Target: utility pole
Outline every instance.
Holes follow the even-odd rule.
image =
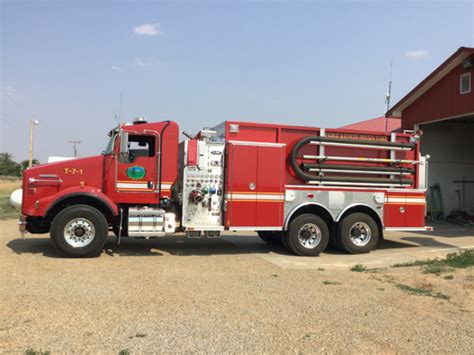
[[[68,143],[73,144],[74,157],[76,158],[77,156],[77,145],[81,143],[81,141],[79,140],[71,140],[73,141],[68,141]]]
[[[29,130],[29,162],[28,166],[29,168],[32,167],[33,159],[33,152],[34,132],[34,127],[39,124],[39,121],[37,120],[32,119],[31,121],[30,119]]]

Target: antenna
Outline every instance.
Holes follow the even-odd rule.
[[[120,92],[119,105],[119,122],[121,119],[122,103],[122,91]]]
[[[117,112],[114,108],[114,117],[117,123],[117,125],[121,125],[120,124],[117,114]]]
[[[386,100],[385,98],[386,108],[385,112],[386,114],[389,110],[390,106],[391,90],[392,82],[392,73],[393,63],[393,59],[391,59],[390,64],[390,72],[389,77],[388,90],[386,94]],[[388,128],[388,117],[385,117],[385,132],[387,132]]]
[[[120,92],[119,99],[119,111],[117,115],[117,109],[114,109],[114,117],[117,123],[117,125],[120,125],[121,114],[122,108],[122,92]]]
[[[79,140],[71,140],[73,141],[69,141],[67,142],[73,145],[74,156],[76,159],[77,155],[77,145],[81,143],[81,141]]]

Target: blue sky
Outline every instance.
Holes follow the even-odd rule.
[[[80,139],[79,154],[83,156],[99,153],[106,144],[106,132],[115,125],[114,112],[118,112],[122,95],[121,122],[136,116],[145,116],[150,120],[176,120],[184,131],[195,132],[204,126],[213,126],[226,119],[333,127],[383,115],[390,63],[393,58],[393,80],[392,103],[397,101],[460,46],[474,46],[474,1],[198,1],[13,1],[1,0],[1,122],[0,151],[13,153],[16,160],[27,159],[29,117],[41,121],[36,131],[35,156],[44,161],[51,155],[72,156],[69,140]]]

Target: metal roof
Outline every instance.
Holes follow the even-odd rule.
[[[447,59],[413,89],[398,102],[386,113],[386,117],[401,117],[401,113],[421,96],[425,93],[450,72],[458,65],[459,65],[465,60],[474,54],[474,48],[466,47],[461,47]]]
[[[354,130],[366,131],[375,132],[385,132],[385,126],[387,123],[387,132],[393,132],[401,130],[401,119],[396,117],[389,117],[387,118],[383,116],[371,119],[358,122],[340,127],[340,128]]]

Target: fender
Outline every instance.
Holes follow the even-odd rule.
[[[73,197],[85,196],[94,198],[104,203],[109,209],[113,216],[117,216],[119,213],[119,209],[117,205],[106,195],[98,188],[86,186],[82,188],[78,187],[72,187],[62,190],[57,194],[49,196],[43,199],[38,200],[35,204],[36,206],[29,209],[26,214],[33,216],[40,216],[45,217],[51,210],[54,206],[68,198]]]
[[[358,207],[363,207],[367,208],[372,211],[373,211],[376,216],[378,216],[379,221],[381,224],[382,228],[384,228],[384,224],[383,219],[380,215],[380,213],[371,206],[367,204],[363,203],[354,203],[347,206],[342,210],[339,212],[335,220],[337,222],[339,222],[344,214],[344,213],[353,208]]]
[[[307,206],[312,205],[316,206],[321,207],[325,210],[326,210],[333,220],[334,220],[334,216],[333,215],[327,207],[319,203],[313,202],[306,202],[298,205],[294,208],[292,210],[286,217],[284,228],[285,231],[286,229],[287,231],[289,222],[291,219],[292,215],[296,212],[301,208]]]

